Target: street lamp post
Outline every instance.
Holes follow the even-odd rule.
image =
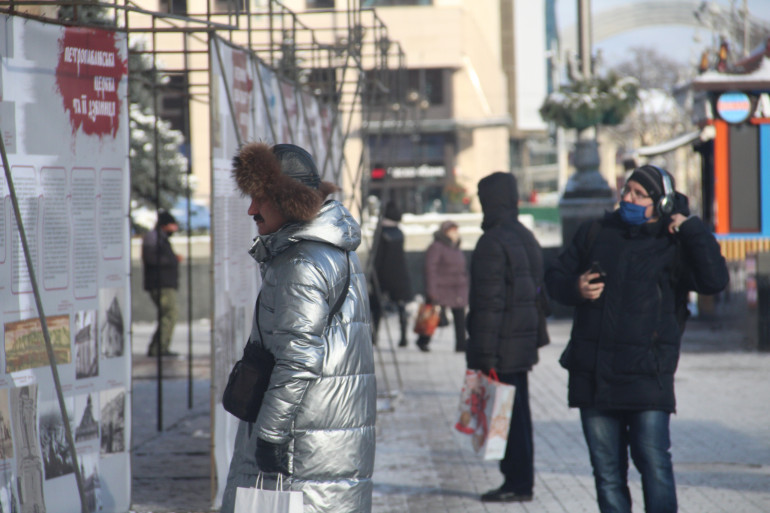
[[[599,217],[606,211],[613,208],[615,201],[615,195],[599,171],[600,160],[595,128],[589,128],[578,132],[578,139],[575,143],[573,155],[573,164],[577,171],[568,180],[559,203],[560,214],[562,226],[562,243],[565,247],[570,243],[578,227],[582,222]],[[591,51],[591,13],[590,0],[578,0],[579,46],[579,73],[584,80],[593,75]]]

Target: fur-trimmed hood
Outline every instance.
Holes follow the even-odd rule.
[[[244,195],[271,199],[287,220],[307,222],[315,217],[327,195],[339,189],[334,184],[319,180],[315,169],[307,170],[308,175],[314,175],[320,185],[317,189],[304,184],[299,179],[293,178],[282,171],[282,164],[269,145],[262,143],[249,143],[241,147],[233,160],[233,173],[237,186]]]

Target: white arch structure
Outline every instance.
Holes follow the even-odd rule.
[[[705,28],[719,19],[723,20],[730,16],[728,9],[718,4],[694,0],[648,0],[608,9],[592,14],[592,39],[594,43],[637,28],[666,25],[674,25]],[[571,25],[560,31],[561,56],[575,54],[577,47],[577,25]],[[755,17],[750,17],[749,21],[750,33],[754,34],[760,31],[767,31],[770,24]]]

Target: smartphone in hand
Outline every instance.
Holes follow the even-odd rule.
[[[594,261],[591,266],[590,273],[597,273],[601,275],[589,281],[589,283],[601,283],[605,282],[606,273],[601,266],[598,261]]]

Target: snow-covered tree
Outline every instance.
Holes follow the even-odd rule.
[[[178,149],[184,141],[183,133],[170,127],[170,123],[154,115],[156,97],[162,90],[168,79],[157,69],[153,67],[153,61],[150,55],[145,53],[142,43],[136,43],[131,46],[129,54],[129,98],[131,102],[129,116],[131,135],[130,144],[131,190],[132,199],[143,205],[150,207],[156,206],[167,209],[171,207],[176,197],[184,193],[185,189],[184,179],[187,168],[187,160]],[[156,159],[155,150],[156,136],[158,145],[158,191],[156,191]]]

